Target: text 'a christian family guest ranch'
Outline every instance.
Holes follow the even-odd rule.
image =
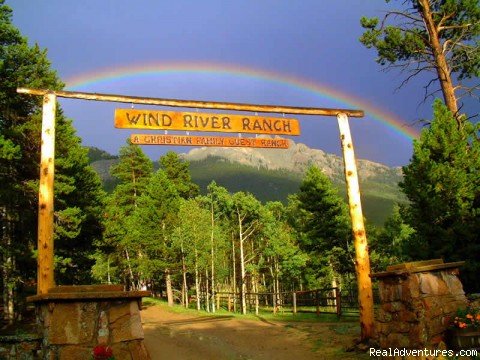
[[[277,138],[273,139],[267,138],[246,138],[230,137],[208,136],[161,135],[145,134],[133,134],[129,137],[132,144],[143,145],[158,145],[181,146],[194,146],[217,147],[250,147],[259,148],[282,149],[288,149],[290,144],[288,139]]]

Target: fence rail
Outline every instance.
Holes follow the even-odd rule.
[[[245,293],[246,300],[247,311],[257,313],[261,310],[263,311],[282,312],[303,313],[307,312],[319,314],[323,313],[336,314],[337,316],[358,314],[358,303],[356,291],[346,290],[342,291],[338,288],[325,288],[305,291],[285,292],[274,293],[270,292],[266,293]],[[225,292],[216,292],[216,304],[218,309],[222,308],[227,310],[235,312],[241,308],[241,293]]]

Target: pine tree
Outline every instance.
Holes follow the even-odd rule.
[[[335,274],[353,272],[351,241],[351,226],[347,206],[342,198],[338,195],[331,182],[317,167],[311,166],[307,171],[302,181],[299,192],[290,198],[290,220],[292,225],[298,233],[300,246],[302,250],[309,254],[310,260],[308,268],[310,269],[309,282],[318,286],[318,281],[323,277],[335,278]]]
[[[24,284],[32,284],[35,280],[35,260],[32,254],[36,245],[41,114],[42,99],[38,97],[21,95],[16,92],[17,86],[58,90],[62,88],[63,84],[51,68],[45,51],[36,46],[29,46],[27,41],[11,23],[11,9],[0,0],[0,180],[2,184],[0,191],[0,247],[3,263],[2,284],[4,291],[4,314],[10,322],[15,314],[15,301],[21,300]],[[58,283],[73,283],[83,281],[89,277],[89,257],[93,249],[92,243],[101,236],[101,227],[98,220],[101,206],[101,194],[99,178],[88,165],[85,152],[69,121],[65,118],[60,109],[56,116],[57,129],[56,140],[55,229]],[[81,271],[63,271],[67,269],[83,269]],[[78,244],[78,251],[72,249]],[[58,274],[62,270],[65,276]]]
[[[148,283],[159,283],[160,278],[165,280],[169,300],[169,304],[173,301],[170,287],[170,275],[172,268],[176,266],[176,255],[172,247],[172,234],[174,227],[178,220],[179,196],[174,185],[166,176],[162,170],[158,170],[150,179],[138,200],[137,206],[132,214],[128,219],[126,226],[127,233],[121,244],[130,251],[132,263],[132,270],[135,275],[135,281],[139,283],[139,287],[144,286]]]
[[[182,198],[187,199],[196,197],[199,193],[199,186],[192,182],[191,175],[189,169],[189,163],[180,159],[177,153],[170,151],[160,158],[160,167],[165,173],[168,179],[170,179],[174,184],[176,188],[178,193]]]
[[[112,194],[108,197],[105,216],[105,226],[104,241],[101,245],[103,254],[112,254],[106,259],[103,257],[97,257],[97,263],[99,266],[103,263],[112,261],[120,273],[113,277],[115,281],[124,281],[128,285],[134,287],[138,286],[138,277],[134,272],[134,263],[136,256],[134,249],[130,248],[129,242],[125,242],[129,230],[130,220],[138,206],[138,202],[141,196],[145,192],[153,171],[153,165],[151,161],[143,152],[139,146],[127,141],[126,145],[120,149],[119,162],[111,168],[111,174],[121,181],[114,190]]]
[[[400,186],[410,201],[407,221],[416,230],[415,247],[410,255],[415,259],[443,258],[447,261],[457,261],[466,260],[467,264],[461,273],[466,289],[479,291],[478,274],[480,267],[478,256],[480,245],[480,143],[478,139],[479,127],[467,121],[460,130],[453,120],[453,115],[439,99],[434,104],[433,120],[429,128],[423,130],[419,140],[414,140],[414,151],[410,164],[403,168],[404,179]]]
[[[56,156],[55,201],[55,235],[56,281],[60,284],[86,284],[92,281],[91,272],[86,270],[91,268],[94,262],[92,258],[97,243],[101,241],[103,234],[102,216],[104,209],[105,194],[102,188],[101,182],[97,174],[89,164],[88,149],[81,146],[81,141],[76,135],[70,121],[64,118],[60,108],[56,129]]]
[[[410,225],[406,223],[405,206],[400,206],[396,204],[393,208],[392,212],[385,222],[383,228],[377,228],[370,226],[367,231],[369,235],[369,248],[372,267],[372,272],[376,272],[385,271],[387,266],[411,260],[410,254],[414,252],[415,246],[413,239],[415,235],[415,231]]]
[[[459,109],[457,102],[459,95],[471,95],[478,91],[479,85],[476,81],[480,74],[480,8],[477,0],[409,0],[402,1],[403,9],[394,10],[387,12],[382,21],[377,18],[361,18],[361,25],[366,30],[360,40],[367,48],[376,48],[378,52],[377,62],[388,68],[396,68],[407,74],[404,84],[412,78],[422,73],[429,72],[435,74],[425,87],[425,97],[435,94],[438,89],[430,91],[429,87],[434,83],[438,82],[446,105],[460,124],[461,120],[457,113]]]

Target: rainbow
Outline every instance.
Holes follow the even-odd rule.
[[[299,77],[267,70],[221,63],[175,62],[173,63],[165,63],[137,64],[97,70],[69,77],[65,81],[67,90],[76,90],[93,84],[137,76],[154,75],[164,75],[176,73],[186,73],[224,75],[230,75],[262,80],[273,83],[277,83],[304,90],[341,103],[351,108],[364,110],[366,114],[403,137],[411,140],[419,137],[419,131],[408,124],[397,116],[369,103],[357,96],[340,91],[328,86]]]

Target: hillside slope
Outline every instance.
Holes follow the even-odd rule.
[[[193,181],[200,186],[202,193],[206,191],[207,185],[214,180],[218,184],[225,187],[231,192],[244,191],[253,193],[261,202],[276,200],[285,202],[288,195],[297,192],[304,173],[309,166],[315,164],[331,179],[341,195],[345,196],[345,185],[343,171],[343,160],[338,156],[326,153],[321,150],[311,149],[304,145],[291,142],[291,147],[287,150],[277,150],[246,148],[196,148],[180,156],[189,162]],[[369,221],[375,224],[381,225],[389,215],[395,202],[406,202],[405,198],[398,187],[398,183],[402,177],[400,168],[391,168],[384,165],[361,159],[357,161],[359,174],[364,214]],[[109,174],[109,169],[117,160],[114,156],[95,161],[91,164],[100,175],[108,192],[115,186],[115,181]]]

